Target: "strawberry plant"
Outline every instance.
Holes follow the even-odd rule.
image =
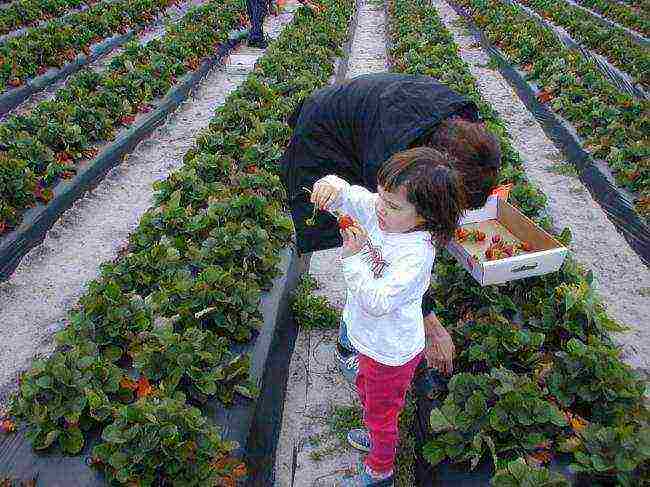
[[[29,29],[25,33],[7,40],[0,47],[0,92],[4,92],[7,86],[18,87],[25,83],[28,79],[38,75],[41,68],[60,67],[72,61],[93,44],[119,32],[124,34],[130,28],[147,25],[152,22],[157,14],[170,5],[172,0],[119,0],[112,2],[99,2],[85,11],[73,14],[63,19],[51,21],[41,26]]]
[[[650,216],[647,196],[650,192],[650,174],[645,162],[650,154],[647,132],[649,100],[636,100],[630,95],[622,93],[600,72],[578,52],[565,48],[552,32],[532,19],[518,5],[506,5],[500,0],[459,0],[459,4],[468,9],[472,18],[494,44],[502,50],[511,63],[520,65],[528,74],[528,78],[540,85],[551,108],[573,124],[577,132],[584,140],[584,148],[596,158],[605,160],[613,170],[619,184],[633,191],[638,192],[636,206],[641,215]],[[644,51],[637,63],[629,64],[629,57],[623,53],[620,57],[626,68],[639,69],[638,75],[642,84],[650,84],[646,74],[650,72],[650,56]],[[610,36],[608,28],[606,36],[609,45]],[[564,18],[574,19],[572,14]],[[606,45],[601,39],[599,45]]]
[[[0,9],[0,35],[5,34],[15,29],[25,26],[30,26],[41,20],[51,19],[65,13],[69,10],[80,7],[86,3],[91,4],[95,1],[73,0],[18,0],[8,5],[4,8]]]
[[[492,487],[525,487],[529,486],[546,487],[570,487],[571,483],[562,475],[542,467],[529,465],[523,458],[519,458],[510,462],[503,468],[497,470],[491,482]]]
[[[424,455],[433,466],[446,458],[456,462],[468,462],[471,469],[475,468],[486,452],[491,452],[495,463],[498,455],[531,454],[538,450],[548,450],[550,446],[562,433],[567,424],[565,417],[555,405],[543,398],[543,393],[535,383],[525,376],[521,376],[505,369],[493,369],[490,373],[477,375],[465,373],[455,374],[448,385],[449,393],[440,407],[431,410],[430,423],[433,438],[424,445]]]
[[[646,1],[642,0],[638,2],[619,2],[607,0],[580,0],[580,4],[598,12],[603,15],[633,30],[637,30],[647,37],[650,37],[650,4]]]
[[[461,369],[474,372],[487,372],[494,367],[503,366],[518,372],[531,372],[543,356],[544,334],[530,331],[506,319],[501,315],[493,312],[486,316],[479,317],[471,321],[459,321],[452,329],[454,333],[454,342],[459,351],[458,358],[458,365]]]
[[[644,381],[619,359],[620,351],[592,339],[586,344],[579,340],[573,339],[567,343],[566,351],[557,352],[551,373],[546,381],[549,391],[563,406],[579,412],[586,417],[604,424],[616,424],[630,415],[641,411],[645,386]]]
[[[249,357],[242,355],[235,355],[230,352],[229,342],[226,338],[217,336],[209,330],[203,331],[196,328],[188,328],[181,334],[175,333],[172,325],[168,324],[149,333],[135,349],[131,351],[136,369],[149,379],[160,383],[160,387],[170,394],[181,387],[192,400],[204,403],[216,396],[223,404],[232,404],[234,390],[248,397],[254,397],[256,392],[248,383]]]
[[[214,2],[191,9],[179,23],[169,27],[163,39],[155,39],[143,46],[136,42],[127,44],[123,53],[112,59],[108,70],[100,75],[89,69],[81,72],[68,82],[65,88],[58,91],[54,100],[42,102],[27,114],[11,116],[0,127],[0,138],[7,141],[7,165],[25,166],[32,173],[24,176],[26,186],[35,178],[45,187],[50,187],[74,173],[74,162],[95,157],[94,144],[114,139],[118,129],[132,123],[140,106],[165,95],[175,84],[177,78],[189,70],[182,63],[189,57],[202,57],[210,54],[217,45],[225,41],[229,31],[237,26],[239,11],[244,8],[242,0],[230,0],[226,3]],[[6,197],[7,205],[13,208],[13,218],[4,222],[9,229],[19,222],[22,211],[37,200],[47,204],[48,199],[34,195],[30,198]],[[140,0],[131,6],[132,14],[139,12],[140,3],[150,4],[153,0]],[[4,189],[0,179],[0,195],[12,195],[11,188]],[[164,3],[170,0],[155,0]],[[128,16],[126,11],[119,15]]]
[[[299,327],[304,330],[315,329],[335,329],[339,326],[340,318],[340,312],[331,305],[325,296],[317,296],[313,292],[318,286],[316,280],[306,273],[302,278],[292,297],[291,304],[291,309],[294,319]]]
[[[65,351],[56,352],[48,359],[35,361],[30,370],[21,376],[18,396],[13,399],[11,406],[12,414],[28,423],[30,429],[27,434],[35,449],[40,450],[58,445],[65,454],[78,454],[84,446],[84,433],[109,422],[112,418],[113,405],[109,397],[118,392],[122,371],[116,366],[105,360],[98,355],[96,346],[90,341],[81,340]]]
[[[600,485],[616,485],[628,487],[641,485],[646,480],[641,476],[650,461],[650,428],[647,423],[630,422],[619,426],[602,426],[595,423],[587,426],[574,441],[567,440],[561,445],[564,450],[572,452],[575,460],[571,465],[571,469],[592,481],[596,481]]]
[[[630,38],[622,28],[615,28],[590,14],[577,6],[566,3],[547,0],[520,0],[525,4],[531,7],[545,18],[549,18],[558,25],[564,27],[579,42],[608,58],[618,68],[629,73],[646,86],[650,85],[650,78],[646,72],[650,67],[650,54],[642,45]]]
[[[93,448],[93,465],[103,470],[108,481],[124,485],[148,485],[197,486],[219,485],[229,477],[231,481],[246,475],[240,461],[229,461],[230,454],[236,445],[220,439],[219,430],[204,417],[198,409],[187,406],[181,393],[162,398],[151,396],[119,409],[114,422],[104,428],[102,435],[102,443]]]

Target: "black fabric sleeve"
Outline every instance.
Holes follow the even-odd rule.
[[[435,312],[435,297],[433,291],[429,288],[423,297],[422,302],[422,306],[423,316],[426,318],[430,313]]]

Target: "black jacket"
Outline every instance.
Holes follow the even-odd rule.
[[[337,247],[343,244],[334,218],[325,212],[318,212],[315,226],[305,226],[305,219],[312,215],[313,207],[303,187],[311,189],[315,181],[328,174],[335,174],[352,184],[364,186],[375,193],[377,171],[382,163],[396,153],[408,148],[414,141],[436,129],[442,120],[458,114],[471,120],[477,120],[477,110],[474,104],[431,77],[388,73],[363,75],[346,82],[317,90],[298,107],[289,121],[294,129],[293,136],[281,162],[282,179],[287,190],[293,221],[296,229],[299,252],[304,253]]]

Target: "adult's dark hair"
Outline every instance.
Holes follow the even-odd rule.
[[[433,238],[441,245],[445,245],[452,237],[457,226],[458,221],[466,205],[466,196],[463,180],[458,171],[450,167],[448,156],[434,149],[426,147],[419,147],[396,153],[380,167],[377,176],[378,184],[382,186],[384,190],[391,192],[397,191],[399,187],[404,187],[406,191],[407,201],[415,206],[417,213],[426,221],[416,229],[431,232]]]
[[[450,165],[460,173],[464,181],[467,198],[468,208],[473,209],[484,206],[492,189],[496,184],[498,171],[501,163],[501,148],[498,139],[490,133],[482,122],[474,122],[458,117],[453,117],[442,122],[436,130],[413,143],[410,147],[424,146],[431,147],[447,154],[451,157]]]

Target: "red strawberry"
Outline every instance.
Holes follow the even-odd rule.
[[[70,155],[67,151],[60,151],[62,152],[58,152],[55,156],[55,160],[60,163],[66,163],[72,161],[72,157]]]
[[[46,66],[42,66],[38,68],[37,73],[39,76],[43,75],[47,72],[49,68]]]
[[[129,126],[134,123],[135,119],[135,116],[131,115],[127,115],[120,118],[120,122],[122,125]]]
[[[496,244],[497,243],[501,242],[501,236],[497,234],[492,237],[492,242]]]
[[[20,78],[16,77],[13,78],[9,80],[9,85],[13,87],[18,87],[22,85],[22,81]]]
[[[256,165],[250,165],[245,168],[244,171],[249,174],[253,174],[257,173],[258,169]]]
[[[16,430],[16,426],[14,422],[8,419],[3,419],[5,420],[0,421],[0,432],[2,432],[8,434],[13,432]]]
[[[527,252],[529,252],[533,250],[533,248],[532,244],[526,241],[522,241],[519,245],[519,248],[524,251]]]
[[[338,225],[341,230],[344,230],[354,225],[354,221],[352,219],[349,215],[344,215],[338,218]]]
[[[483,232],[479,230],[477,230],[476,233],[476,240],[479,242],[481,242],[485,240],[486,238],[486,234]]]
[[[469,232],[465,229],[461,228],[457,228],[455,231],[455,235],[456,239],[458,242],[462,242],[466,240],[469,235]]]

